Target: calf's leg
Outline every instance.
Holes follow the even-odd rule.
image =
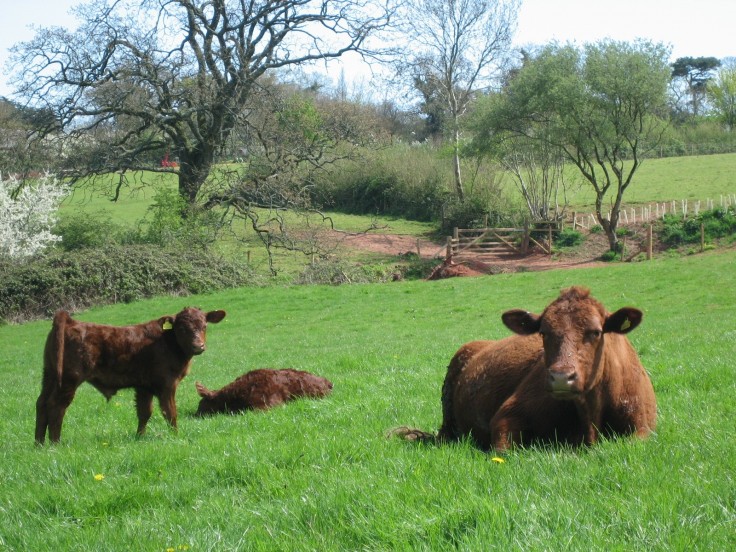
[[[50,394],[50,390],[44,385],[36,403],[36,415],[35,438],[35,443],[41,445],[45,442],[46,432],[49,424],[48,419],[48,402]]]
[[[172,389],[165,390],[158,395],[159,403],[161,409],[164,417],[173,429],[177,430],[177,410],[175,401],[176,387],[170,388]]]
[[[71,387],[64,387],[52,391],[46,403],[46,410],[49,438],[52,443],[58,443],[60,440],[61,428],[66,411],[75,396],[76,386]]]
[[[143,435],[145,432],[146,426],[152,414],[152,404],[153,394],[140,388],[136,388],[135,393],[136,408],[138,420],[137,436]]]

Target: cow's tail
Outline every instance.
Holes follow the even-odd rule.
[[[58,385],[61,386],[63,373],[63,365],[65,341],[65,329],[69,316],[67,312],[63,311],[58,311],[54,317],[52,327],[53,338],[55,347],[54,348],[56,353],[55,364],[57,380]]]
[[[428,432],[418,429],[405,426],[390,429],[387,433],[387,438],[397,437],[409,441],[433,444],[437,443],[437,435],[433,433]]]
[[[442,388],[441,400],[443,417],[442,426],[437,434],[428,432],[415,428],[403,426],[392,429],[388,432],[388,437],[397,437],[409,441],[433,444],[438,444],[447,441],[451,441],[456,439],[454,416],[452,401],[453,393],[458,376],[462,369],[463,363],[459,362],[456,354],[450,363]]]

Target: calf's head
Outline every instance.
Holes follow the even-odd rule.
[[[503,324],[516,333],[522,335],[538,334],[542,336],[548,388],[555,398],[567,399],[591,389],[599,379],[602,353],[606,334],[626,334],[638,326],[644,316],[640,310],[630,307],[626,307],[609,314],[600,302],[590,297],[588,289],[573,287],[566,290],[539,315],[520,310],[507,311],[502,316]]]
[[[202,417],[225,411],[226,409],[224,401],[219,398],[217,393],[208,389],[199,382],[195,382],[196,389],[201,398],[195,416]]]
[[[162,317],[159,322],[164,331],[172,331],[180,348],[188,355],[198,355],[204,352],[206,345],[206,333],[207,323],[218,323],[225,317],[226,313],[222,310],[210,311],[205,313],[199,309],[191,307],[187,307],[173,317],[169,316]]]

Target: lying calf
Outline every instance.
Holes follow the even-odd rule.
[[[288,401],[301,397],[321,398],[326,396],[331,392],[333,385],[329,380],[304,371],[289,369],[258,369],[246,373],[218,391],[210,391],[197,381],[196,388],[201,398],[196,415],[201,416],[219,413],[234,413],[246,410],[265,410],[282,404]]]

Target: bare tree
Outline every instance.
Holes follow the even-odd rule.
[[[465,195],[460,163],[461,130],[460,122],[475,94],[489,89],[500,75],[500,70],[506,63],[515,27],[520,0],[408,0],[404,22],[407,39],[407,53],[402,62],[408,64],[408,71],[401,71],[411,78],[415,87],[427,97],[429,88],[440,98],[448,116],[452,139],[455,188],[458,198],[462,201]]]
[[[85,152],[85,156],[69,157],[71,175],[147,169],[178,173],[179,192],[191,205],[211,172],[218,153],[244,114],[261,77],[276,70],[336,58],[352,50],[368,57],[377,53],[367,48],[367,39],[387,27],[399,0],[107,0],[82,5],[75,10],[82,25],[74,32],[61,28],[39,29],[34,40],[14,46],[12,58],[16,72],[17,95],[30,105],[54,111],[74,145],[71,152]],[[156,165],[168,148],[178,160],[178,167]]]

